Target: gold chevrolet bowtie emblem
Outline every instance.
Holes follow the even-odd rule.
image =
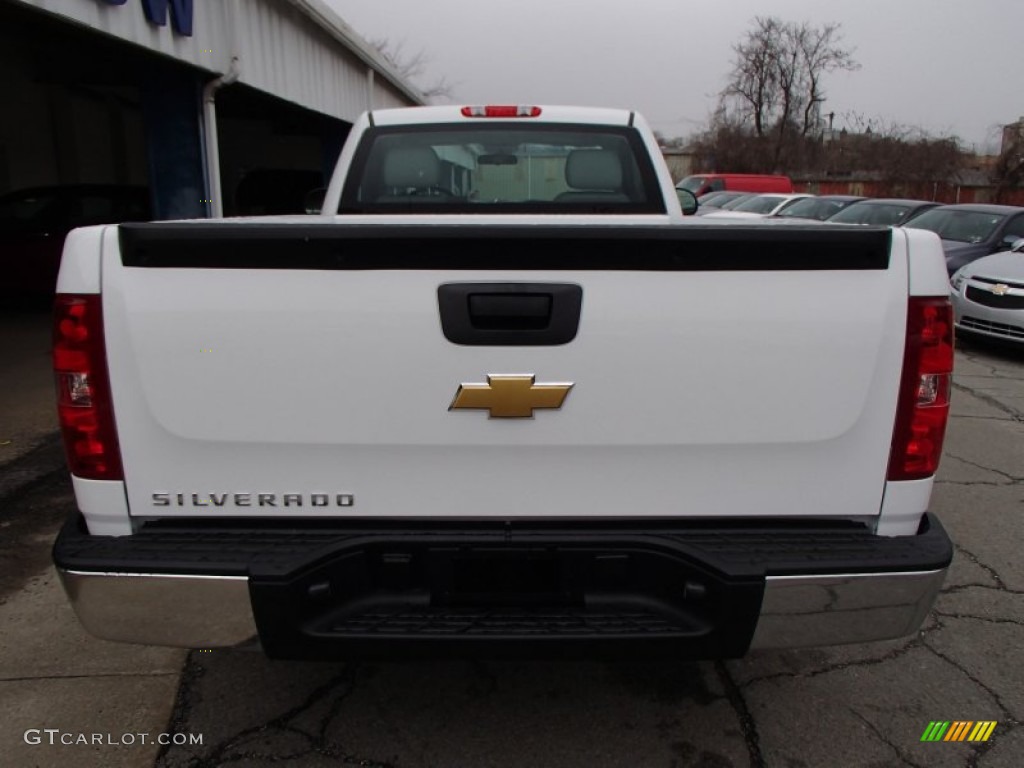
[[[993,294],[1001,296],[1006,295],[1009,291],[1009,286],[1005,284],[996,284],[990,289]]]
[[[573,383],[535,383],[535,375],[523,374],[519,375],[487,375],[487,384],[471,383],[461,384],[448,410],[461,409],[487,409],[491,418],[532,418],[534,409],[543,408],[560,409]]]

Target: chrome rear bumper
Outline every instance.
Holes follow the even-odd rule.
[[[192,648],[230,647],[245,643],[257,636],[250,600],[247,577],[79,572],[58,569],[64,588],[81,624],[93,635],[108,640],[140,644]]]
[[[184,575],[96,573],[59,570],[63,585],[81,623],[92,635],[114,641],[191,648],[233,647],[257,638],[246,577],[188,576]],[[912,634],[921,625],[932,606],[945,577],[946,569],[924,572],[778,577],[767,577],[760,614],[750,648],[787,648],[837,645],[891,639]]]
[[[127,537],[91,536],[80,518],[69,520],[54,545],[54,559],[70,601],[86,629],[101,638],[125,642],[193,648],[233,647],[258,639],[264,651],[273,658],[510,657],[660,656],[670,658],[733,658],[751,649],[834,645],[896,638],[916,632],[931,608],[952,558],[952,544],[938,520],[928,513],[914,536],[876,536],[867,526],[830,521],[708,525],[683,521],[537,522],[506,526],[494,523],[371,521],[262,523],[249,521],[155,523]]]
[[[789,576],[767,577],[760,615],[750,648],[788,648],[847,644],[898,638],[914,633],[929,613],[945,577],[946,569],[918,572],[816,576]]]

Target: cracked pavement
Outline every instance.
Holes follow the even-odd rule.
[[[268,661],[257,653],[241,651],[192,652],[182,681],[171,730],[205,734],[203,747],[169,747],[157,759],[158,768],[209,768],[232,765],[373,766],[379,768],[419,768],[451,766],[637,766],[696,767],[939,766],[1016,767],[1024,750],[1024,563],[1024,528],[1024,358],[1019,351],[963,344],[958,354],[953,413],[932,506],[956,543],[955,561],[933,612],[917,635],[896,641],[822,649],[753,652],[739,661],[688,663],[579,663],[462,662],[387,664],[318,664]],[[931,720],[996,720],[999,724],[987,743],[920,743],[921,734]]]

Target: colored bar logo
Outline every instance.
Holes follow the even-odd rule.
[[[926,728],[920,739],[923,742],[936,742],[940,741],[955,742],[983,742],[988,741],[998,723],[994,721],[931,721]]]

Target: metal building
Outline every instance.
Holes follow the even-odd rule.
[[[320,0],[0,0],[0,79],[6,90],[0,130],[0,193],[18,189],[87,184],[146,188],[153,218],[188,218],[222,214],[296,211],[306,190],[323,182],[353,121],[363,109],[422,104],[424,97]]]

